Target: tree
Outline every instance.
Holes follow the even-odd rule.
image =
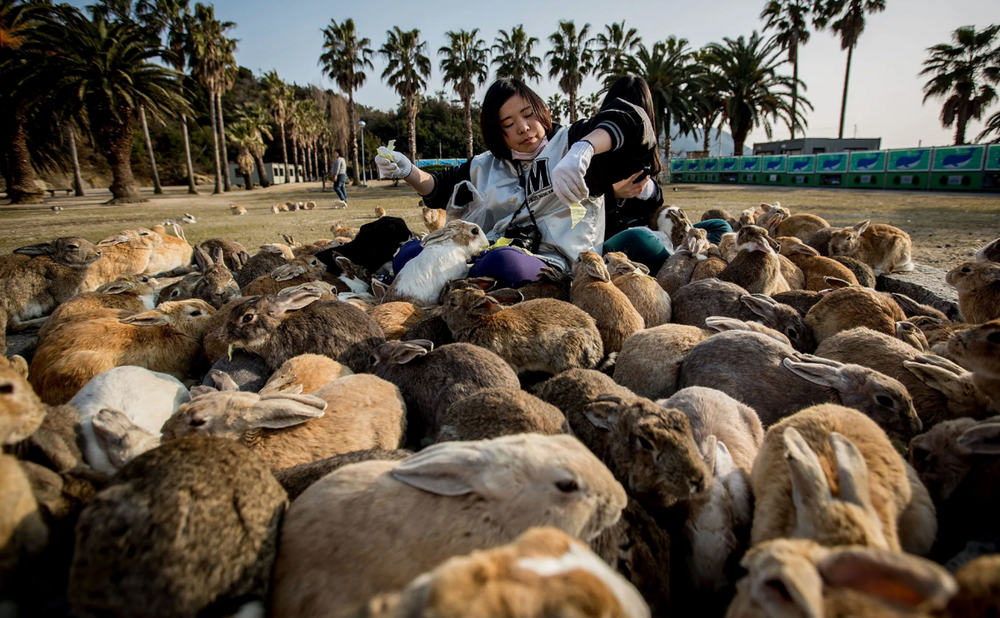
[[[335,82],[340,90],[348,95],[349,130],[353,180],[355,186],[360,185],[358,157],[356,108],[353,95],[354,91],[363,86],[367,78],[364,68],[373,69],[371,59],[373,52],[370,47],[371,43],[368,38],[358,38],[353,20],[349,18],[339,24],[332,20],[330,25],[323,30],[325,40],[324,45],[325,53],[321,55],[320,62],[326,72]]]
[[[263,159],[265,148],[264,139],[273,139],[270,129],[270,116],[261,106],[251,103],[240,105],[236,112],[236,121],[244,126],[240,131],[250,131],[254,135],[255,140],[248,149],[257,168],[261,187],[266,188],[271,185],[266,176]]]
[[[606,32],[600,33],[595,37],[598,48],[597,53],[598,58],[597,67],[598,74],[603,80],[605,89],[609,88],[618,79],[629,74],[629,70],[634,66],[634,55],[641,44],[641,37],[638,36],[635,28],[626,29],[624,20],[620,23],[615,23],[605,26]]]
[[[924,68],[919,75],[931,75],[930,80],[924,86],[924,104],[930,98],[945,98],[940,118],[944,127],[955,126],[955,146],[966,144],[965,130],[970,119],[981,119],[988,106],[997,100],[997,92],[993,86],[1000,81],[1000,47],[994,47],[1000,25],[993,25],[978,32],[974,26],[959,27],[952,35],[953,44],[942,43],[929,48],[930,56],[923,64]]]
[[[568,97],[570,125],[577,121],[577,92],[583,80],[594,68],[594,61],[592,49],[593,39],[587,38],[591,24],[585,24],[578,34],[573,21],[560,21],[558,29],[548,38],[554,48],[544,54],[549,60],[549,78],[559,77],[558,84],[560,88]]]
[[[275,69],[264,74],[261,81],[264,103],[267,109],[271,114],[274,121],[278,126],[280,133],[283,163],[287,170],[288,164],[286,129],[289,113],[289,107],[294,96],[291,88],[278,75]]]
[[[985,124],[984,129],[977,138],[977,142],[981,142],[986,139],[992,134],[996,135],[992,143],[1000,143],[1000,112],[998,112],[990,117]]]
[[[599,112],[603,99],[600,94],[595,92],[581,101],[578,106],[581,117],[588,118]]]
[[[540,81],[542,76],[538,69],[542,63],[540,58],[532,55],[532,49],[540,40],[536,37],[527,37],[523,25],[518,25],[511,29],[510,33],[501,29],[492,47],[493,57],[491,65],[497,65],[496,77],[511,77],[523,82],[531,80]]]
[[[418,29],[403,31],[396,25],[393,30],[387,31],[388,39],[378,52],[387,59],[387,67],[380,76],[402,97],[407,116],[407,129],[410,154],[413,158],[417,158],[416,133],[415,127],[418,108],[418,96],[420,91],[426,88],[426,79],[431,75],[431,61],[424,55],[426,43],[420,41],[420,34]]]
[[[737,156],[742,154],[747,135],[755,127],[763,125],[768,138],[772,136],[772,122],[782,121],[790,127],[792,123],[791,110],[792,77],[777,75],[777,70],[785,61],[780,59],[781,50],[776,38],[764,39],[755,30],[748,41],[741,36],[737,39],[723,38],[724,44],[712,43],[706,46],[704,58],[717,73],[719,90],[723,104],[722,110],[724,121],[728,121],[734,141],[734,152]],[[804,116],[799,110],[795,123],[806,127]],[[804,97],[799,98],[804,108],[812,109],[811,103]]]
[[[94,143],[110,165],[113,175],[111,204],[143,202],[132,176],[131,155],[133,140],[133,120],[140,106],[157,119],[187,110],[188,106],[178,82],[178,73],[153,61],[164,52],[157,46],[150,46],[147,34],[135,22],[123,21],[108,23],[99,14],[91,21],[77,11],[64,8],[61,21],[50,21],[48,31],[53,48],[60,49],[62,53],[50,55],[38,65],[38,83],[46,85],[49,98],[65,109],[68,116],[81,119],[92,135]]]
[[[820,30],[829,24],[830,29],[841,37],[841,48],[848,51],[844,83],[838,138],[843,138],[849,80],[853,51],[866,25],[865,19],[866,15],[884,11],[885,7],[885,0],[815,0],[817,9],[817,17],[813,22]],[[831,25],[829,20],[835,20]]]
[[[810,11],[810,7],[807,0],[770,0],[760,16],[766,21],[764,31],[772,30],[776,32],[776,39],[782,49],[787,51],[787,59],[793,66],[792,99],[792,118],[797,118],[799,73],[798,54],[799,46],[808,43],[811,34],[807,28],[807,21]],[[797,126],[793,123],[790,127],[791,139],[795,139]]]
[[[559,94],[557,93],[550,96],[546,103],[546,104],[549,109],[551,117],[553,123],[560,124],[562,123],[562,116],[565,112],[567,105],[566,100]]]
[[[671,36],[664,41],[655,43],[651,50],[641,44],[635,59],[634,72],[645,79],[649,86],[653,101],[655,126],[664,133],[666,155],[669,159],[672,145],[672,125],[677,124],[681,133],[690,133],[700,121],[700,115],[696,106],[697,101],[693,94],[698,91],[693,87],[699,78],[699,69],[692,61],[692,53],[686,39]]]
[[[451,83],[455,91],[459,96],[464,106],[467,148],[466,157],[471,159],[473,155],[472,104],[476,84],[484,85],[489,74],[488,61],[488,52],[482,39],[478,38],[478,28],[471,31],[446,32],[449,44],[440,48],[437,52],[445,57],[439,62],[445,84]]]
[[[225,77],[235,46],[235,42],[225,38],[225,32],[236,25],[231,22],[220,22],[215,17],[213,7],[196,3],[193,17],[188,22],[187,53],[192,75],[208,92],[215,158],[215,195],[223,192],[222,171],[219,153],[219,124],[217,116],[216,100],[221,97],[225,83]],[[225,174],[228,179],[228,164]]]
[[[243,176],[246,190],[253,190],[252,173],[254,166],[254,152],[258,150],[263,151],[263,142],[250,124],[239,119],[227,129],[227,136],[230,142],[238,149],[237,164],[240,174]],[[260,179],[264,180],[263,169],[258,167]]]

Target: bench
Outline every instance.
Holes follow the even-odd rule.
[[[69,188],[62,188],[58,189],[46,189],[54,199],[56,191],[64,191],[67,196],[75,189]]]

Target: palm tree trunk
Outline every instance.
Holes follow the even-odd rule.
[[[712,119],[706,117],[706,121],[704,126],[703,143],[703,150],[708,154],[710,150],[710,131],[712,127]]]
[[[465,110],[465,117],[466,149],[466,154],[468,159],[473,158],[473,135],[472,124],[471,101],[471,97],[467,96],[463,96],[463,102]]]
[[[181,120],[183,137],[184,141],[185,155],[188,183],[188,194],[196,195],[198,194],[195,182],[193,168],[188,130],[186,115],[182,115]]]
[[[71,159],[73,167],[75,196],[80,197],[85,196],[82,178],[75,139],[75,133],[71,124],[67,124],[66,129],[68,134]]]
[[[285,128],[285,122],[279,123],[280,127],[282,150],[283,158],[283,162],[285,169],[285,183],[288,183],[288,163],[287,142]]]
[[[8,164],[9,168],[7,182],[7,194],[11,204],[26,204],[43,203],[44,192],[36,184],[36,176],[31,164],[30,156],[27,144],[27,133],[23,117],[19,115],[13,120],[13,129],[9,143]]]
[[[312,158],[311,153],[311,147],[307,145],[303,145],[303,152],[304,158],[306,165],[306,171],[307,179],[311,182],[315,180],[315,170],[313,166]]]
[[[149,133],[148,126],[144,110],[144,106],[139,105],[139,116],[144,136],[146,146],[150,160],[152,177],[154,188],[154,194],[159,195],[163,193],[162,187],[160,183],[156,162]]]
[[[253,154],[254,158],[255,164],[257,168],[261,187],[264,188],[271,186],[271,182],[267,179],[265,170],[264,163],[260,154]]]
[[[577,120],[576,97],[576,89],[572,89],[568,92],[569,102],[569,108],[570,124],[574,124]]]
[[[113,176],[113,182],[109,188],[113,197],[107,204],[125,204],[145,202],[140,193],[135,183],[131,167],[131,157],[133,138],[133,131],[131,122],[127,121],[121,124],[117,124],[112,121],[98,129],[95,136],[97,144],[110,165]]]
[[[730,127],[733,135],[734,143],[734,156],[742,156],[742,154],[746,138],[749,132],[750,128],[749,126],[735,126],[731,123]]]
[[[795,56],[795,60],[793,64],[793,80],[792,99],[791,116],[790,139],[796,139],[797,113],[798,89],[798,71],[799,67],[797,54],[797,50]]]
[[[969,117],[965,112],[963,104],[958,111],[956,119],[955,146],[966,145],[966,130]]]
[[[838,139],[842,139],[843,137],[847,101],[850,70],[853,52],[853,46],[848,48],[848,52],[842,100],[842,105],[839,128]]]
[[[320,172],[318,162],[318,153],[317,148],[315,145],[310,148],[311,152],[313,167],[314,177],[314,181],[318,181],[320,178]]]
[[[415,97],[410,97],[408,108],[408,137],[411,156],[415,164],[417,157],[417,150],[415,128],[415,124],[417,113]]]
[[[358,153],[357,126],[356,111],[353,96],[353,89],[348,89],[349,98],[348,105],[349,123],[350,145],[350,151],[352,166],[352,177],[353,186],[360,186],[360,177]],[[335,183],[337,178],[334,178]]]
[[[215,188],[212,194],[219,194],[223,192],[222,173],[220,161],[218,123],[216,115],[215,97],[215,93],[210,93],[210,111],[213,139],[214,158],[215,168]],[[225,171],[228,178],[228,165]]]
[[[324,180],[324,189],[325,187],[325,176],[329,173],[330,169],[328,158],[328,148],[323,148],[323,171],[322,176]]]
[[[228,172],[228,166],[229,164],[224,122],[223,111],[221,100],[222,94],[218,93],[216,98],[218,119],[218,127],[219,139],[221,143],[221,148],[220,153],[227,172],[223,177],[224,189],[227,192],[232,190],[231,183]]]
[[[296,180],[296,182],[303,182],[301,175],[299,173],[299,153],[298,140],[293,136],[292,140],[293,144],[294,166],[294,177]]]

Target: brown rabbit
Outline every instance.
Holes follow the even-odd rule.
[[[719,275],[720,280],[735,283],[746,289],[750,294],[757,293],[769,295],[790,290],[788,285],[781,273],[780,262],[775,251],[781,247],[768,236],[766,230],[761,227],[752,225],[743,227],[738,234],[736,244],[738,254]]]
[[[679,207],[663,204],[650,216],[649,227],[671,253],[681,244],[692,224],[685,214]]]
[[[861,287],[850,286],[834,290],[822,298],[806,315],[805,320],[811,326],[817,344],[841,331],[857,327],[865,327],[895,337],[897,321],[905,321],[906,317],[899,305],[887,294]]]
[[[706,279],[717,278],[722,271],[728,266],[728,262],[725,261],[719,248],[714,245],[710,245],[706,258],[697,262],[691,274],[690,281],[692,282]]]
[[[604,355],[601,336],[592,317],[584,311],[569,303],[547,298],[525,301],[506,308],[477,287],[451,291],[442,306],[442,315],[455,340],[481,346],[496,353],[517,371],[542,371],[554,374],[573,368],[591,369],[599,363]]]
[[[1000,317],[1000,264],[990,261],[966,262],[948,272],[945,280],[958,291],[960,311],[965,321],[972,323],[983,323]]]
[[[683,242],[674,254],[670,256],[660,269],[656,276],[656,282],[669,294],[673,294],[678,289],[692,280],[692,276],[697,267],[707,259],[711,245],[707,239],[707,231],[697,228],[692,228],[688,233]],[[647,323],[647,327],[655,326]]]
[[[102,251],[102,256],[91,266],[83,285],[82,291],[93,291],[101,285],[114,281],[118,276],[138,274],[145,272],[152,257],[153,251],[162,245],[163,241],[161,236],[146,228],[134,228],[101,240],[96,244]]]
[[[789,289],[784,291],[792,291],[805,289],[805,275],[799,267],[787,257],[779,253],[778,254],[779,267],[782,275]]]
[[[975,256],[977,261],[988,261],[1000,263],[1000,239],[996,239],[978,250]]]
[[[421,209],[424,223],[430,233],[442,228],[443,228],[447,221],[446,216],[446,211],[443,209],[433,209],[425,206]]]
[[[819,230],[830,227],[829,223],[825,220],[815,215],[802,213],[788,216],[782,220],[769,232],[775,237],[790,236],[806,242]]]
[[[634,308],[626,295],[612,283],[610,273],[599,255],[588,250],[580,253],[573,267],[573,281],[570,292],[572,303],[585,311],[593,317],[601,334],[605,355],[620,351],[623,341],[646,326],[643,318]]]
[[[19,327],[25,322],[42,317],[78,293],[91,265],[102,256],[102,250],[83,238],[73,237],[63,237],[50,242],[18,248],[10,255],[0,256],[0,352],[6,349],[6,331],[8,326]]]
[[[375,212],[376,218],[380,218],[385,216],[386,212],[384,208],[380,206],[376,206],[374,210]]]
[[[708,220],[717,219],[723,220],[727,222],[733,230],[737,230],[740,226],[739,221],[730,214],[727,210],[720,208],[713,208],[706,211],[702,214],[701,221],[703,222]]]
[[[669,296],[653,277],[649,276],[647,266],[637,263],[631,262],[624,253],[612,252],[604,256],[613,284],[623,292],[643,319],[647,328],[670,322],[671,308]]]
[[[99,287],[96,291],[79,294],[56,308],[39,330],[38,335],[41,341],[61,325],[82,320],[86,320],[101,314],[114,314],[117,309],[137,313],[151,309],[155,306],[155,294],[154,287],[156,280],[146,275],[120,276],[116,281]]]
[[[165,225],[155,225],[151,228],[153,232],[160,236],[163,244],[154,248],[144,274],[154,275],[191,265],[193,256],[193,248],[186,240],[183,230],[179,224],[173,222],[172,226],[175,236],[168,235]]]
[[[802,271],[805,277],[804,289],[818,292],[830,288],[823,278],[829,276],[847,281],[853,285],[859,285],[855,275],[846,267],[834,260],[820,256],[816,250],[797,238],[791,237],[779,237],[778,241],[781,247],[780,254],[786,257]]]
[[[193,297],[203,300],[218,309],[230,301],[241,296],[240,289],[231,272],[224,264],[223,251],[218,247],[213,249],[211,258],[204,249],[199,248],[194,255],[202,274],[200,279],[195,283],[192,292]]]
[[[202,242],[199,247],[211,255],[216,247],[222,249],[224,256],[224,263],[234,274],[240,270],[250,257],[249,254],[242,245],[238,242],[220,238],[213,238]]]
[[[853,257],[871,266],[876,276],[896,271],[911,271],[914,267],[911,258],[911,239],[906,232],[893,226],[882,224],[871,224],[868,219],[853,226],[840,229],[832,233],[829,243],[829,255],[834,256],[848,256]]]
[[[973,372],[973,383],[984,396],[992,401],[992,412],[1000,414],[1000,320],[994,320],[954,335],[948,340],[947,350],[957,363]]]

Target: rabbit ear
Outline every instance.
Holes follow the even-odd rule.
[[[489,296],[482,297],[475,303],[470,312],[471,314],[476,315],[487,316],[495,314],[503,310],[503,306],[493,298]]]
[[[484,291],[489,291],[494,289],[497,283],[496,279],[491,277],[476,277],[466,280],[466,282],[475,286]]]
[[[903,366],[927,386],[942,393],[949,399],[962,400],[969,396],[970,390],[974,390],[971,380],[971,373],[945,359],[931,355],[918,355],[916,360],[903,362]],[[930,358],[939,359],[931,362]]]
[[[828,387],[842,392],[847,391],[850,385],[838,368],[825,364],[806,362],[798,362],[786,357],[781,363],[790,371],[801,378],[818,385]]]
[[[189,398],[192,400],[196,398],[215,393],[219,392],[219,389],[213,387],[202,385],[197,385],[192,387],[189,391]]]
[[[399,344],[395,346],[389,356],[384,360],[388,364],[394,364],[401,365],[406,364],[419,357],[426,356],[433,347],[433,343],[427,342],[431,344],[431,348],[429,349],[413,342],[408,342],[404,344]]]
[[[837,432],[832,432],[829,437],[829,441],[833,450],[838,468],[839,492],[841,501],[853,503],[869,512],[874,512],[870,496],[869,475],[867,465],[859,449],[848,438]],[[875,522],[879,521],[876,515]]]
[[[598,279],[606,283],[610,283],[610,275],[606,267],[602,261],[588,261],[585,265],[585,270],[586,274],[593,278]]]
[[[740,563],[750,571],[747,577],[749,581],[748,591],[753,600],[765,610],[765,615],[777,618],[824,618],[823,581],[811,562],[804,556],[775,556],[767,554],[761,555],[761,550],[750,550]]]
[[[815,257],[820,256],[819,252],[814,248],[808,245],[802,244],[796,244],[791,247],[792,252],[808,256]]]
[[[453,239],[458,233],[460,229],[457,225],[446,225],[444,228],[431,232],[424,236],[420,243],[421,247],[425,247],[436,244],[440,244]]]
[[[18,254],[32,256],[50,255],[54,253],[56,249],[52,243],[47,242],[18,248],[13,251],[13,253]]]
[[[780,251],[781,245],[775,240],[768,235],[765,235],[764,238],[767,243],[776,253]]]
[[[593,426],[602,431],[611,432],[617,426],[622,402],[620,398],[613,396],[602,396],[596,401],[587,405],[584,409],[584,414],[587,419]]]
[[[790,470],[793,498],[796,509],[796,519],[801,520],[809,520],[813,511],[831,500],[832,496],[829,482],[815,453],[806,441],[795,428],[789,427],[783,432],[784,454]]]
[[[268,310],[268,314],[273,317],[278,317],[287,312],[299,310],[320,299],[322,292],[314,288],[298,289],[288,295],[279,294],[271,298],[271,306]]]
[[[620,262],[608,269],[610,274],[614,275],[634,273],[637,267],[634,263],[627,262]],[[646,270],[646,274],[648,274],[648,267]]]
[[[639,269],[644,275],[650,275],[650,268],[644,264],[639,262],[631,262],[632,266]]]
[[[211,259],[203,248],[199,247],[193,253],[196,264],[201,272],[206,272],[211,267],[212,263]]]
[[[224,254],[223,250],[219,247],[214,247],[212,251],[212,258],[214,265],[219,266],[224,266]]]
[[[376,299],[381,301],[385,296],[390,287],[383,282],[373,277],[371,280],[371,288]]]
[[[509,306],[516,304],[524,300],[523,294],[516,290],[507,288],[505,289],[493,291],[490,296],[502,305]]]
[[[827,285],[829,285],[834,289],[841,289],[849,287],[852,287],[853,284],[845,280],[836,277],[828,276],[824,276],[824,280]]]
[[[484,494],[480,476],[488,471],[489,463],[481,450],[475,447],[476,443],[448,442],[432,446],[402,461],[392,469],[391,474],[396,480],[415,488],[442,496],[459,496],[473,493]]]
[[[722,332],[738,330],[750,330],[745,322],[734,318],[730,318],[722,316],[709,316],[705,321],[708,327],[717,331]]]
[[[833,548],[828,555],[816,563],[816,569],[831,587],[852,589],[905,608],[942,609],[957,591],[958,587],[953,577],[942,567],[927,560],[904,553],[869,547],[853,547]]]
[[[101,286],[94,291],[99,293],[115,295],[121,294],[136,288],[136,283],[129,281],[116,281]]]
[[[238,385],[229,374],[223,371],[215,369],[213,369],[209,372],[208,377],[214,384],[216,389],[220,391],[238,391],[240,390]]]
[[[165,325],[169,323],[168,317],[164,314],[157,310],[152,310],[119,319],[119,323],[137,326],[152,326]]]
[[[972,454],[987,455],[1000,455],[1000,421],[993,419],[987,419],[964,431],[958,439],[958,445]]]
[[[762,294],[753,294],[751,295],[744,295],[739,298],[754,314],[762,318],[767,319],[774,315],[774,309],[778,303],[774,299]]]
[[[96,245],[100,247],[108,246],[112,246],[125,243],[129,241],[129,238],[126,234],[122,233],[100,240]]]
[[[719,476],[716,472],[717,458],[718,452],[716,447],[720,444],[715,435],[708,435],[702,442],[700,446],[700,451],[710,473],[715,477]]]
[[[186,240],[182,227],[178,224],[174,223],[172,226],[174,233],[176,237],[182,240]]]
[[[870,220],[865,220],[858,223],[853,226],[852,225],[852,229],[860,235],[868,228],[870,224]]]
[[[264,396],[246,412],[245,418],[250,428],[259,428],[278,429],[294,426],[324,416],[327,405],[326,401],[310,395],[294,395],[283,393],[277,393]]]
[[[346,273],[355,274],[355,268],[353,263],[347,258],[342,256],[339,256],[334,258],[335,263]]]

